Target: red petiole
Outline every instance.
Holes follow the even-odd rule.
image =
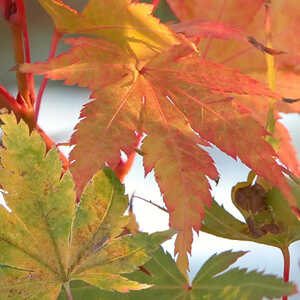
[[[29,38],[27,27],[27,21],[24,3],[23,0],[2,0],[0,3],[0,11],[3,17],[7,22],[12,32],[15,61],[17,67],[15,67],[18,87],[18,94],[16,98],[9,94],[7,90],[4,87],[0,86],[0,105],[9,111],[13,111],[18,119],[23,119],[28,125],[31,130],[35,129],[40,133],[46,144],[47,150],[55,146],[54,142],[37,124],[37,119],[41,100],[47,81],[43,82],[40,90],[36,109],[34,109],[35,96],[34,87],[34,83],[32,74],[27,74],[21,73],[18,69],[18,65],[31,62]],[[50,50],[50,58],[54,56],[58,40],[62,36],[55,31]],[[63,174],[68,167],[69,163],[67,158],[58,149],[63,165]]]

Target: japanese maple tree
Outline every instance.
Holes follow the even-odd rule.
[[[287,130],[279,121],[279,112],[299,112],[298,97],[299,42],[290,39],[300,19],[300,5],[293,0],[279,1],[264,0],[246,1],[236,0],[228,1],[172,0],[147,3],[131,0],[87,0],[83,11],[78,11],[60,0],[38,0],[40,4],[53,20],[54,31],[48,60],[31,63],[26,13],[23,0],[0,0],[0,10],[12,33],[18,94],[14,97],[0,85],[0,104],[2,111],[3,148],[0,153],[1,168],[0,183],[11,212],[1,209],[0,296],[6,299],[134,299],[159,297],[163,299],[259,299],[263,297],[284,297],[298,292],[296,286],[289,282],[289,244],[300,239],[299,162]],[[200,230],[229,239],[248,240],[280,248],[284,258],[284,280],[258,272],[235,268],[222,273],[245,252],[228,252],[209,258],[191,283],[188,277],[189,263],[194,233]],[[65,85],[77,85],[91,90],[90,100],[81,110],[80,118],[67,145],[74,146],[67,157],[59,151],[56,144],[38,124],[40,107],[48,79],[63,80]],[[130,205],[126,214],[127,200],[121,183],[130,169],[136,154],[142,156],[145,175],[153,170],[166,206],[160,209],[169,214],[170,230],[149,235],[140,232]],[[244,222],[238,221],[212,199],[210,180],[218,181],[220,176],[212,158],[205,148],[213,145],[234,159],[239,159],[251,169],[247,181],[237,183],[232,189],[232,201],[244,216]],[[176,262],[161,250],[158,245],[176,233],[174,254]],[[165,24],[159,17],[167,2],[179,21]],[[56,56],[56,47],[63,37],[70,50]],[[36,96],[33,75],[44,75],[43,81]],[[288,18],[281,16],[280,11],[284,7],[290,14]],[[122,159],[121,152],[127,154],[127,160]]]

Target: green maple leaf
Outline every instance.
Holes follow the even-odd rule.
[[[242,251],[236,252],[227,251],[218,255],[214,255],[207,260],[198,272],[193,281],[191,287],[187,282],[185,278],[179,270],[170,255],[159,248],[154,254],[152,260],[147,263],[144,267],[148,273],[138,271],[128,275],[129,278],[153,285],[148,290],[135,291],[125,294],[106,292],[80,282],[75,282],[72,286],[72,292],[74,296],[74,300],[93,299],[97,299],[108,300],[112,299],[119,300],[151,299],[170,300],[174,299],[179,300],[191,300],[195,299],[200,300],[208,299],[215,300],[260,300],[264,297],[272,298],[286,295],[290,295],[296,292],[296,288],[293,284],[284,282],[275,276],[271,275],[266,275],[261,272],[253,271],[247,272],[246,269],[233,268],[227,270],[237,259],[247,253]],[[66,299],[66,295],[62,293],[59,299],[62,300]]]
[[[150,259],[150,253],[162,242],[170,237],[174,232],[168,231],[151,234],[139,233],[135,235],[120,235],[128,222],[128,217],[123,215],[129,201],[124,194],[124,188],[109,168],[105,168],[94,176],[84,190],[79,205],[74,204],[76,197],[73,180],[69,170],[61,177],[62,167],[58,153],[54,148],[46,154],[46,146],[37,132],[31,132],[22,120],[18,125],[13,115],[3,115],[2,120],[5,124],[2,128],[4,132],[3,141],[4,149],[0,149],[1,163],[0,182],[2,187],[7,193],[5,199],[12,212],[8,212],[4,207],[0,209],[0,282],[0,299],[56,299],[63,285],[67,286],[70,281],[79,279],[103,289],[124,292],[134,289],[146,288],[148,286],[125,278],[120,274],[131,272]]]

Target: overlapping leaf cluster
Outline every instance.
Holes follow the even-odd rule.
[[[299,4],[298,0],[283,0],[275,1],[255,0],[251,1],[235,0],[225,2],[213,0],[208,4],[204,1],[192,0],[167,0],[174,13],[182,22],[174,26],[174,30],[185,33],[189,38],[202,37],[199,46],[207,59],[230,67],[237,68],[263,82],[267,82],[269,73],[265,55],[258,53],[248,42],[249,37],[264,43],[267,37],[277,51],[274,67],[275,71],[275,90],[290,99],[298,99],[300,94],[299,81],[300,44],[295,35],[299,26],[300,15]],[[288,131],[282,126],[280,122],[276,122],[275,127],[274,137],[280,141],[278,152],[281,161],[299,176],[300,172],[299,162],[296,153],[291,144]],[[256,97],[243,97],[238,100],[254,110],[253,117],[264,126],[269,108],[269,103]],[[299,112],[299,102],[288,104],[278,100],[274,105],[275,118],[280,118],[278,112]],[[270,13],[270,32],[266,34],[266,11],[269,7]]]
[[[22,120],[18,125],[13,114],[0,117],[3,122],[3,148],[1,152],[1,167],[0,178],[2,186],[7,192],[5,199],[13,212],[8,212],[3,206],[0,210],[0,242],[1,246],[0,263],[0,291],[1,299],[71,299],[70,295],[75,299],[152,299],[156,297],[163,299],[203,299],[209,297],[216,299],[261,299],[261,297],[276,297],[293,294],[297,291],[293,284],[284,282],[275,276],[269,275],[254,271],[248,272],[244,269],[225,270],[246,252],[228,251],[211,257],[200,270],[191,285],[177,267],[170,255],[165,253],[160,249],[154,253],[158,245],[173,234],[172,230],[149,235],[141,233],[124,235],[124,229],[130,218],[123,215],[127,205],[123,187],[110,169],[105,168],[94,176],[82,193],[80,202],[75,206],[76,197],[73,180],[69,171],[61,177],[62,167],[57,150],[53,149],[46,153],[46,147],[42,139],[36,131],[31,132]],[[286,210],[283,199],[279,201],[279,208],[284,207],[283,212],[291,217],[289,225],[299,226],[295,216]],[[137,271],[131,274],[136,268],[149,260],[151,255],[152,260]],[[288,239],[295,240],[296,227]],[[215,211],[214,206],[206,217],[206,221]],[[281,211],[274,205],[274,212]],[[223,218],[223,215],[217,212],[217,217]],[[209,220],[203,228],[210,226]]]
[[[1,166],[0,179],[2,188],[7,192],[5,199],[12,212],[0,207],[0,299],[56,299],[63,285],[68,292],[69,283],[74,280],[80,280],[103,289],[124,292],[141,289],[149,286],[126,278],[122,274],[134,271],[150,259],[150,255],[159,244],[172,236],[172,230],[149,235],[142,233],[131,235],[122,234],[130,218],[123,216],[128,204],[127,198],[124,194],[124,188],[110,169],[106,168],[96,174],[82,193],[80,203],[75,205],[76,194],[73,180],[68,170],[61,178],[62,165],[57,150],[53,149],[46,154],[46,146],[36,130],[30,134],[27,126],[22,120],[18,125],[13,114],[1,117],[5,124],[2,128],[4,132],[3,141],[4,149],[1,149]]]
[[[197,50],[194,44],[180,33],[177,34],[151,15],[152,5],[139,4],[129,0],[118,0],[104,1],[90,0],[82,12],[77,12],[58,0],[38,0],[54,20],[56,30],[62,34],[80,34],[81,37],[65,39],[71,47],[70,51],[44,63],[26,64],[20,67],[21,71],[43,74],[48,78],[56,80],[64,80],[65,84],[85,86],[92,90],[92,101],[83,108],[80,121],[71,139],[71,143],[76,145],[70,156],[72,174],[75,180],[78,196],[82,193],[83,188],[93,175],[106,164],[113,168],[118,164],[121,150],[128,154],[135,150],[137,134],[146,134],[141,149],[146,174],[153,170],[162,193],[170,216],[170,225],[179,231],[175,245],[175,251],[178,255],[177,261],[180,268],[184,273],[188,268],[188,254],[191,250],[193,230],[199,231],[206,207],[210,207],[212,201],[208,177],[216,180],[219,176],[212,159],[201,146],[209,146],[210,142],[235,159],[238,157],[257,174],[269,180],[271,184],[279,188],[293,207],[296,207],[295,199],[276,160],[278,156],[271,146],[264,139],[267,133],[262,124],[258,122],[252,112],[256,108],[245,106],[241,95],[260,97],[259,101],[266,101],[261,96],[281,99],[281,97],[256,80],[224,65],[206,60],[206,50]],[[246,24],[260,7],[262,0],[254,2],[241,18]]]
[[[190,22],[189,30],[195,35],[199,34],[199,26],[208,22],[216,22],[220,26],[221,24],[233,27],[243,33],[253,37],[260,42],[264,42],[266,38],[265,27],[265,6],[269,6],[271,10],[271,26],[272,44],[274,48],[284,52],[276,57],[276,90],[282,92],[286,97],[293,98],[299,98],[299,74],[298,70],[300,45],[299,40],[295,37],[295,33],[299,25],[299,18],[300,14],[299,3],[297,0],[280,0],[276,1],[254,0],[234,0],[226,2],[215,0],[210,1],[208,5],[205,1],[191,0],[167,0],[173,11],[180,20],[186,22]],[[263,81],[267,80],[266,79],[267,66],[263,55],[258,55],[249,44],[241,43],[210,37],[201,41],[201,48],[205,50],[205,56],[210,60],[230,66],[249,73]],[[299,112],[299,104],[280,106],[279,111],[295,111]],[[220,32],[220,36],[224,33]]]
[[[265,275],[261,272],[252,271],[248,273],[245,269],[233,268],[226,270],[238,259],[246,253],[226,251],[218,255],[214,255],[206,261],[196,275],[191,286],[186,280],[175,264],[171,256],[160,249],[154,253],[152,260],[144,266],[148,273],[138,271],[128,275],[129,278],[153,285],[150,289],[130,292],[129,294],[119,294],[103,291],[78,281],[72,284],[72,292],[76,299],[99,299],[108,300],[112,299],[119,300],[151,299],[158,298],[164,300],[178,299],[179,300],[206,299],[225,300],[237,300],[241,299],[250,300],[259,300],[265,297],[269,298],[292,294],[296,291],[294,286],[283,282],[275,276],[269,275]],[[59,300],[67,299],[64,291],[60,296]]]

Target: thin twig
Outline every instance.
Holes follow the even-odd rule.
[[[133,195],[133,198],[136,198],[144,201],[147,202],[147,203],[152,205],[167,213],[168,213],[168,210],[165,208],[155,203],[150,200],[148,200],[144,198],[139,196]]]
[[[23,35],[22,30],[19,26],[14,24],[10,24],[10,28],[12,33],[13,43],[15,61],[16,65],[24,64],[25,60],[24,52]],[[31,105],[31,101],[29,95],[29,89],[28,85],[27,76],[26,74],[22,73],[17,69],[16,71],[16,75],[18,88],[19,93],[25,101],[28,107],[32,106]]]
[[[133,205],[134,193],[133,193],[130,198],[129,201],[129,212],[132,212],[133,214]]]
[[[126,161],[123,161],[123,159],[121,157],[119,163],[115,169],[114,170],[114,171],[116,175],[122,183],[123,183],[126,176],[128,174],[132,167],[137,153],[136,148],[138,148],[141,142],[142,138],[142,134],[137,134],[136,138],[136,142],[134,146],[134,149],[129,153]]]

